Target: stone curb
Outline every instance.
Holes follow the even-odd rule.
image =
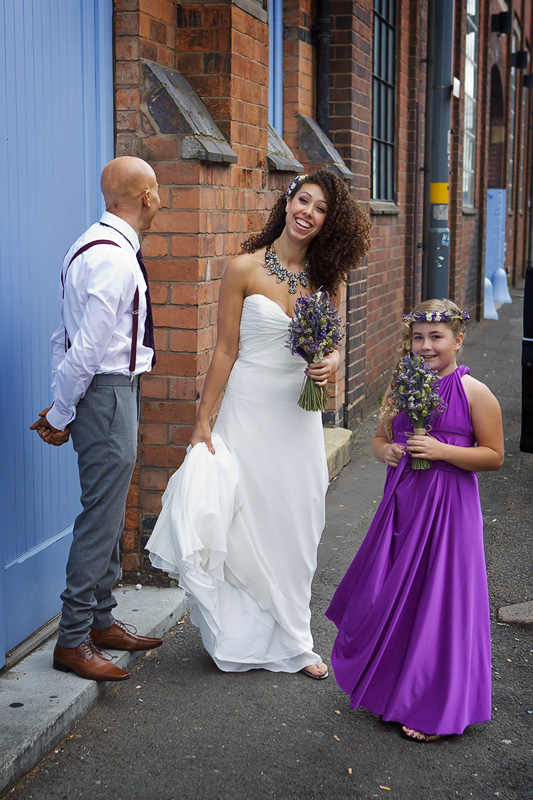
[[[84,716],[99,698],[115,684],[85,680],[72,673],[63,673],[52,669],[52,654],[55,643],[55,636],[22,660],[0,677],[0,797],[34,766],[55,744],[59,742],[79,719]],[[141,635],[160,637],[177,623],[188,608],[182,589],[146,587],[139,591],[132,587],[118,587],[115,593],[118,603],[116,617],[134,625]],[[127,652],[114,650],[114,663],[129,671],[145,652]]]

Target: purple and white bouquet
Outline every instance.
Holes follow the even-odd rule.
[[[393,376],[393,383],[392,394],[394,407],[405,414],[413,424],[414,433],[418,435],[425,435],[428,424],[433,413],[442,413],[447,406],[437,392],[438,374],[424,360],[421,356],[411,353],[402,358]],[[426,459],[414,456],[412,462],[412,469],[428,469],[432,463]]]
[[[341,318],[337,314],[337,309],[331,304],[329,293],[320,290],[309,296],[301,296],[296,300],[293,317],[289,326],[289,337],[285,344],[294,355],[302,357],[308,364],[321,362],[325,357],[331,353],[342,339],[343,335]],[[325,411],[327,403],[328,395],[326,386],[318,387],[310,377],[306,375],[298,404],[303,410],[318,411]]]

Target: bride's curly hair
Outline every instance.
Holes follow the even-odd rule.
[[[453,301],[446,299],[432,299],[422,302],[415,306],[410,315],[437,312],[453,315],[453,319],[448,319],[443,322],[452,330],[454,337],[458,337],[460,333],[464,331],[467,323],[463,317],[461,310]],[[384,425],[388,439],[392,442],[392,424],[397,412],[393,402],[393,395],[394,377],[390,382],[384,395],[380,410],[379,419]],[[393,373],[398,369],[401,359],[412,351],[413,322],[403,321],[400,339],[397,349],[398,357]]]
[[[333,293],[351,270],[358,266],[366,255],[371,245],[369,232],[371,225],[368,217],[357,202],[351,195],[345,183],[330,170],[322,169],[308,175],[305,179],[295,180],[289,185],[289,193],[281,194],[277,200],[262,231],[249,237],[241,246],[241,253],[252,253],[263,247],[271,245],[281,234],[285,226],[287,199],[295,197],[305,184],[315,184],[322,189],[328,206],[324,224],[320,232],[312,241],[308,250],[309,273],[311,285],[316,288],[323,287],[326,291]]]

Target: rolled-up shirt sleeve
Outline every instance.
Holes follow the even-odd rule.
[[[116,248],[111,248],[115,251],[87,268],[86,295],[87,299],[77,330],[73,330],[67,321],[67,332],[71,342],[70,348],[64,353],[65,329],[61,326],[55,331],[51,339],[52,355],[52,393],[53,405],[47,415],[48,423],[61,431],[76,417],[76,406],[85,393],[94,376],[98,372],[103,357],[116,330],[117,322],[131,306],[137,285],[128,257]],[[61,346],[64,350],[61,359]]]

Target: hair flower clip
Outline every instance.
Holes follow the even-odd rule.
[[[308,174],[302,174],[297,176],[292,180],[287,189],[284,196],[288,199],[292,197],[300,183],[304,181],[309,177]]]

